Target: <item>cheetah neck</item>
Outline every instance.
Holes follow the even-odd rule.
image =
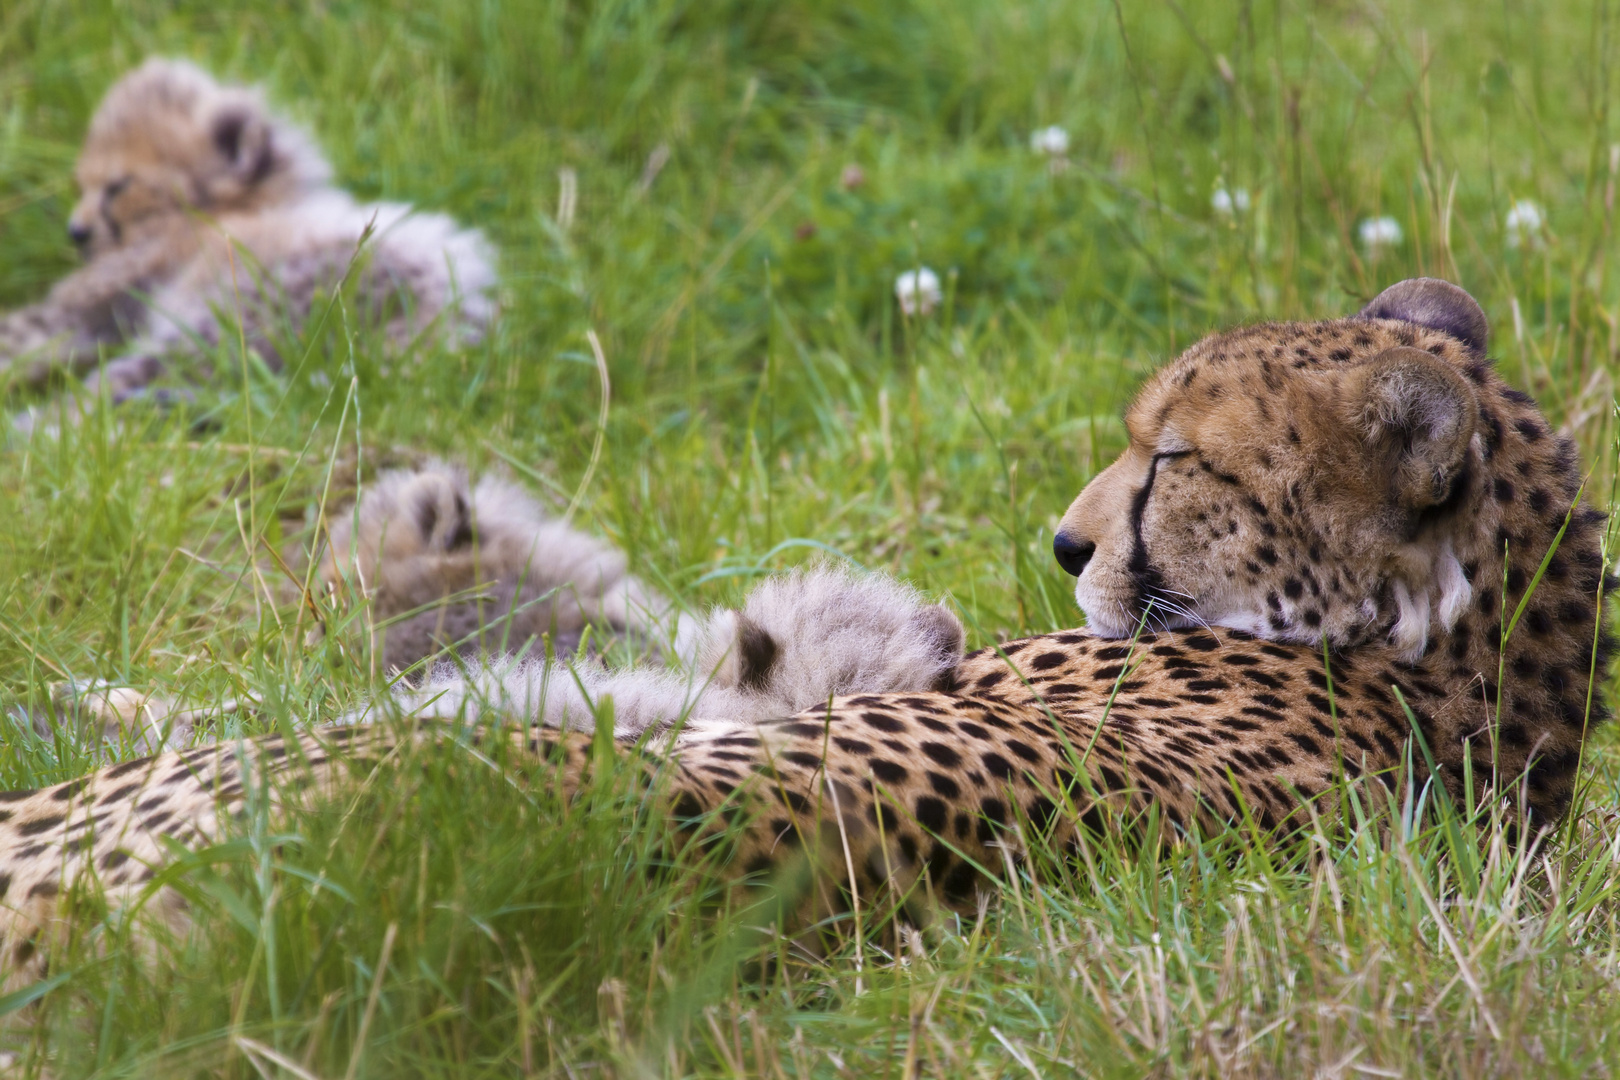
[[[1469,371],[1480,400],[1479,428],[1473,442],[1467,484],[1445,521],[1435,521],[1400,557],[1380,608],[1398,664],[1418,674],[1431,711],[1460,708],[1457,701],[1470,701],[1476,714],[1482,701],[1493,725],[1524,724],[1533,730],[1580,731],[1608,715],[1599,694],[1611,638],[1599,621],[1600,591],[1605,578],[1602,545],[1604,514],[1584,505],[1577,453],[1572,440],[1551,430],[1531,398],[1503,384],[1483,361]]]

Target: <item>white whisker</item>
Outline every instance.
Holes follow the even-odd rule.
[[[1191,607],[1177,602],[1161,594],[1167,590],[1160,586],[1148,590],[1146,598],[1157,608],[1175,617],[1183,623],[1209,629],[1208,622]],[[1176,590],[1176,595],[1185,596],[1196,603],[1196,598]],[[1166,630],[1170,629],[1167,619],[1165,621]]]

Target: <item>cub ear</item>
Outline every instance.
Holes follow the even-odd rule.
[[[475,537],[470,510],[465,496],[459,488],[423,485],[417,495],[414,515],[424,548],[453,551],[471,544]]]
[[[1479,357],[1484,357],[1487,345],[1488,325],[1483,309],[1465,290],[1449,282],[1432,278],[1415,278],[1400,282],[1386,289],[1365,306],[1356,317],[1362,319],[1386,319],[1404,321],[1447,333],[1465,344]]]
[[[768,684],[780,652],[778,644],[771,634],[762,626],[739,611],[736,624],[737,632],[735,644],[738,667],[737,684],[744,689],[763,690]]]
[[[209,123],[209,134],[215,147],[225,160],[231,176],[244,183],[252,183],[264,178],[272,164],[272,148],[271,125],[267,116],[250,102],[238,101],[220,107]]]
[[[1346,401],[1350,424],[1364,443],[1369,459],[1382,465],[1396,500],[1405,509],[1419,511],[1449,500],[1467,461],[1469,443],[1475,429],[1478,406],[1472,387],[1451,365],[1424,350],[1398,346],[1347,372]]]
[[[965,630],[960,620],[949,608],[942,604],[931,604],[920,609],[908,621],[909,627],[917,632],[922,642],[934,654],[953,666],[961,658],[965,644]]]

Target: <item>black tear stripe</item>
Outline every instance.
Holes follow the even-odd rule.
[[[1137,607],[1145,607],[1145,593],[1160,584],[1158,571],[1152,567],[1147,555],[1142,533],[1142,519],[1156,479],[1157,467],[1161,461],[1186,456],[1193,451],[1174,451],[1153,454],[1146,482],[1133,498],[1131,509],[1132,549],[1127,568],[1138,586]]]
[[[122,229],[120,223],[113,217],[108,204],[110,200],[103,198],[99,208],[99,215],[103,220],[107,227],[115,245],[122,242]]]
[[[115,244],[122,243],[122,229],[120,224],[111,212],[111,202],[128,187],[131,178],[126,175],[109,183],[103,191],[98,204],[98,214],[107,226]]]

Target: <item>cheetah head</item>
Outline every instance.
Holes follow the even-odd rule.
[[[1153,377],[1126,412],[1129,448],[1082,491],[1063,518],[1053,546],[1060,564],[1077,578],[1076,597],[1095,633],[1127,637],[1137,630],[1219,625],[1282,641],[1346,646],[1386,637],[1408,658],[1420,655],[1435,623],[1449,630],[1469,602],[1471,587],[1457,556],[1480,501],[1483,442],[1476,430],[1481,412],[1467,370],[1483,360],[1487,331],[1484,312],[1465,291],[1444,281],[1416,279],[1392,286],[1351,319],[1253,326],[1207,337]]]
[[[271,113],[256,90],[219,84],[196,66],[179,60],[151,59],[119,80],[109,91],[94,114],[75,172],[81,196],[69,218],[69,235],[87,257],[94,257],[141,239],[184,214],[253,209],[289,200],[328,182],[330,169],[306,134]]]

